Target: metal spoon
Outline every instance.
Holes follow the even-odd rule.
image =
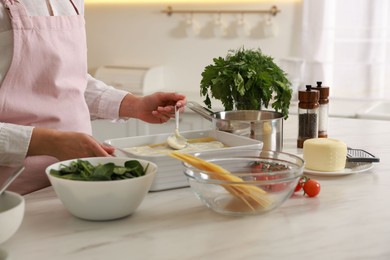
[[[187,139],[181,135],[180,136],[179,129],[179,111],[177,107],[178,106],[175,106],[175,110],[176,128],[174,134],[168,137],[167,140],[168,145],[172,148],[178,150],[182,149],[186,147],[188,143],[187,144]]]
[[[20,166],[22,167],[17,168],[7,179],[0,188],[0,195],[4,194],[3,193],[14,180],[24,171],[25,167],[24,166]]]

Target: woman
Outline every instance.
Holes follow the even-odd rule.
[[[40,0],[0,0],[0,52],[2,57],[0,63],[0,166],[26,165],[25,172],[8,189],[24,194],[51,185],[43,172],[47,166],[59,160],[96,156],[111,156],[115,150],[99,143],[91,136],[91,117],[112,119],[121,118],[136,118],[151,123],[164,123],[174,116],[175,104],[183,110],[186,101],[183,95],[172,93],[156,93],[143,97],[138,97],[126,92],[110,87],[88,75],[87,68],[86,39],[82,0],[64,0],[60,1]],[[6,177],[0,170],[0,178],[3,182]]]

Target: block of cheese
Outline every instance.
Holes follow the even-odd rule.
[[[312,139],[308,139],[304,142],[303,147],[303,157],[306,163],[305,168],[312,170],[328,172],[341,170],[345,168],[347,151],[347,145],[343,142],[339,140],[335,139],[327,138],[314,138]]]

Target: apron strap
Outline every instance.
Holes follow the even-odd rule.
[[[70,1],[74,8],[78,16],[79,15],[80,15],[79,11],[77,7],[74,3],[73,0],[70,0]]]
[[[2,1],[9,16],[14,26],[14,22],[26,29],[32,29],[33,25],[28,15],[26,10],[22,4],[17,0],[2,0]]]
[[[2,0],[3,4],[6,6],[8,6],[10,3],[12,5],[16,2],[20,3],[19,2],[18,0]]]
[[[18,4],[20,4],[19,0],[1,0],[1,1],[5,7],[6,10],[8,10],[12,7],[11,6]]]
[[[52,6],[50,2],[50,0],[45,0],[46,2],[46,3],[50,17],[51,16],[55,15],[54,14]]]
[[[12,14],[10,9],[16,9],[11,6],[18,4],[20,7],[21,5],[19,1],[20,0],[1,0],[1,1],[4,5],[9,15],[13,15]],[[77,15],[80,15],[80,13],[77,7],[73,1],[74,0],[69,0],[74,8]],[[50,15],[53,15],[53,11],[51,7],[50,1],[47,1],[48,6]],[[26,16],[27,16],[27,13],[25,9],[23,7],[23,10]]]
[[[46,2],[50,16],[53,16],[54,14],[54,12],[52,6],[50,2],[50,0],[46,0]],[[77,15],[79,15],[79,11],[77,7],[72,0],[69,0],[73,7]]]

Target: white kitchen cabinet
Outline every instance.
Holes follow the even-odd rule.
[[[166,133],[170,133],[174,131],[175,127],[175,119],[170,119],[167,123],[161,124],[149,124],[144,122],[140,120],[131,119],[124,122],[114,122],[106,120],[96,120],[92,121],[92,129],[94,137],[101,142],[108,139],[135,136],[152,135]],[[189,111],[190,112],[184,112],[180,117],[180,131],[204,130],[211,129],[211,122],[205,119],[199,115],[193,112]]]

